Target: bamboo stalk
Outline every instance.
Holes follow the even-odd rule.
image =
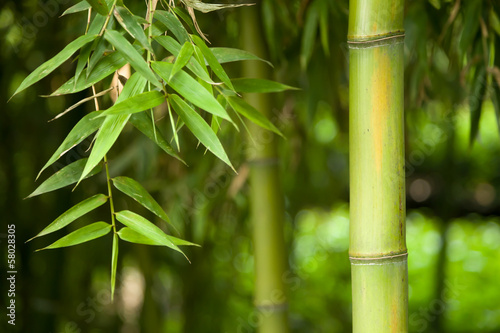
[[[286,286],[283,279],[286,268],[286,254],[284,238],[284,201],[279,174],[279,167],[276,150],[276,136],[270,132],[252,124],[248,124],[251,138],[248,139],[249,147],[247,156],[250,167],[250,187],[251,217],[253,225],[253,239],[255,263],[255,310],[259,317],[257,330],[261,333],[288,333]],[[260,28],[260,21],[256,5],[241,11],[244,49],[264,58],[266,54],[263,45],[264,38]],[[269,118],[271,117],[272,103],[268,94],[245,94],[245,100]],[[270,67],[262,62],[248,61],[243,64],[243,77],[270,78]]]
[[[405,214],[404,131],[403,103],[404,83],[404,32],[403,28],[404,0],[350,0],[348,43],[350,48],[350,122],[350,246],[349,253],[351,261],[353,308],[353,333],[369,333],[408,332],[408,286]]]

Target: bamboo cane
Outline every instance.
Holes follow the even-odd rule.
[[[353,316],[353,333],[373,333],[408,332],[408,286],[405,213],[404,136],[403,98],[404,88],[404,33],[403,28],[404,0],[350,0],[350,6],[348,39],[350,51],[349,61],[350,83],[350,241],[349,253],[351,261]]]
[[[249,145],[247,156],[250,167],[250,190],[251,218],[253,225],[253,239],[255,262],[255,293],[254,300],[256,313],[259,317],[257,330],[261,333],[288,333],[286,288],[284,278],[286,267],[286,255],[284,237],[284,203],[279,174],[279,168],[276,150],[276,136],[270,132],[252,124],[248,124],[251,137],[248,141]],[[264,39],[261,31],[257,5],[241,11],[243,48],[257,55],[265,58]],[[244,99],[270,119],[272,104],[269,94],[245,94]],[[270,74],[268,65],[262,62],[248,61],[243,64],[243,77],[269,78]]]

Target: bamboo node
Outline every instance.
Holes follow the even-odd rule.
[[[391,44],[402,43],[404,42],[405,33],[400,33],[402,34],[397,34],[378,38],[363,40],[349,40],[347,41],[349,48],[354,49],[361,49],[366,48],[379,47]]]
[[[386,255],[379,257],[357,257],[349,256],[349,259],[353,261],[367,261],[384,260],[402,257],[407,257],[409,253],[405,252],[404,253],[393,255]]]
[[[266,302],[266,303],[259,304],[255,304],[255,308],[261,312],[268,313],[270,312],[275,313],[280,312],[284,312],[288,310],[288,304],[287,302],[279,303]]]

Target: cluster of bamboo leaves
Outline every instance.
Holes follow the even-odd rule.
[[[114,293],[119,240],[141,244],[165,246],[184,254],[179,246],[195,244],[167,234],[156,225],[140,215],[129,210],[115,211],[112,192],[114,188],[138,202],[165,222],[170,223],[168,215],[140,183],[128,177],[110,177],[107,154],[126,125],[130,123],[168,154],[184,163],[178,152],[180,145],[177,133],[184,126],[213,154],[234,169],[217,135],[218,129],[226,123],[239,130],[238,123],[243,124],[242,116],[266,129],[281,135],[278,129],[257,110],[243,100],[239,93],[261,93],[282,91],[290,87],[269,80],[241,78],[230,79],[221,64],[234,61],[251,60],[265,61],[250,53],[232,48],[209,48],[196,20],[193,9],[205,12],[235,5],[215,5],[194,1],[182,2],[186,9],[169,2],[148,1],[146,18],[136,16],[119,0],[87,0],[78,3],[65,11],[63,15],[86,12],[89,17],[85,34],[74,40],[55,56],[41,65],[24,80],[14,94],[15,95],[44,78],[78,52],[75,75],[49,96],[57,96],[76,93],[85,90],[92,91],[92,95],[65,110],[57,118],[86,102],[94,101],[97,109],[81,118],[40,171],[39,175],[67,152],[94,133],[90,155],[66,166],[43,182],[29,197],[35,196],[62,188],[98,174],[104,169],[107,177],[107,194],[97,194],[79,203],[62,214],[33,238],[43,236],[58,231],[89,212],[109,202],[112,221],[92,223],[66,235],[43,249],[60,248],[79,244],[113,233],[111,273],[111,289]],[[98,97],[108,94],[114,87],[96,93],[95,86],[127,64],[131,66],[133,73],[129,78],[120,77],[123,87],[115,103],[101,111],[97,102]],[[153,108],[166,103],[174,138],[165,138],[156,127]],[[159,49],[170,56],[160,59],[157,54]],[[169,143],[175,142],[177,151]]]

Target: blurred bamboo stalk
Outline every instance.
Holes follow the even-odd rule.
[[[276,136],[268,131],[249,123],[250,138],[248,140],[248,152],[247,156],[250,167],[250,192],[251,218],[253,225],[253,240],[255,260],[255,302],[256,312],[259,316],[259,321],[258,333],[288,333],[286,285],[283,278],[286,270],[286,254],[284,238],[284,202],[279,174],[279,165],[276,150]],[[253,6],[241,10],[242,34],[243,48],[261,57],[266,58],[263,35],[258,12],[259,6]],[[271,67],[261,61],[245,61],[243,67],[243,76],[256,78],[269,79]],[[244,99],[270,119],[272,104],[269,94],[245,94]]]
[[[352,278],[353,333],[408,332],[408,282],[405,216],[404,123],[404,106],[403,102],[404,84],[404,32],[403,28],[404,0],[350,0],[350,6],[348,39],[350,50],[350,118],[349,125],[350,139],[350,254]]]

